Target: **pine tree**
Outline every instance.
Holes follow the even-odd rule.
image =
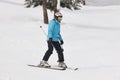
[[[47,9],[49,9],[51,11],[57,12],[58,11],[57,8],[58,1],[60,1],[60,6],[63,8],[67,8],[73,10],[71,9],[79,10],[81,7],[80,3],[81,5],[81,3],[85,5],[85,0],[25,0],[26,3],[24,4],[28,6],[25,6],[28,8],[32,6],[33,4],[33,7],[36,7],[40,5],[43,6],[43,10],[44,22],[46,24],[48,24],[48,20]]]
[[[86,5],[85,4],[85,0],[50,0],[46,0],[46,5],[47,9],[48,9],[52,11],[58,10],[57,9],[57,5],[58,1],[60,1],[60,6],[63,8],[67,8],[73,10],[71,9],[76,9],[74,10],[79,9],[81,8],[80,4]],[[36,6],[42,5],[44,0],[26,0],[27,5],[28,3],[27,7],[31,7],[32,4],[33,6],[34,7],[38,7]]]

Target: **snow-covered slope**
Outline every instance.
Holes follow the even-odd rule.
[[[119,25],[120,17],[120,6],[95,7],[89,6],[83,6],[83,8],[79,11],[75,11],[73,12],[67,9],[61,10],[64,16],[61,25],[61,33],[64,39],[65,43],[63,47],[64,47],[65,61],[68,66],[73,67],[77,67],[80,69],[77,71],[73,71],[69,70],[63,71],[59,71],[43,69],[33,68],[32,68],[26,65],[31,64],[38,64],[42,58],[47,48],[46,39],[46,37],[42,31],[39,26],[42,25],[44,30],[47,32],[47,25],[43,24],[42,10],[40,7],[34,8],[24,8],[23,3],[25,3],[21,0],[22,1],[10,0],[1,0],[0,3],[0,58],[0,80],[120,80],[120,62],[119,64],[120,58],[119,59],[120,53],[120,23]],[[50,64],[57,64],[57,55],[55,51],[54,52],[49,61]],[[53,16],[53,13],[49,12],[49,17],[51,20]]]
[[[89,5],[95,5],[104,6],[102,5],[106,6],[104,5],[110,5],[108,6],[113,5],[120,5],[120,0],[86,0],[86,4]]]

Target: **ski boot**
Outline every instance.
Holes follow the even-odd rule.
[[[51,67],[47,62],[47,61],[42,60],[38,66],[48,68],[46,67]]]
[[[67,65],[63,62],[59,62],[58,67],[61,67],[66,69],[67,67]]]

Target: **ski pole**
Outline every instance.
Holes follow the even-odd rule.
[[[41,28],[43,33],[44,33],[45,36],[47,36],[47,35],[43,28],[42,27],[41,25],[40,28]]]
[[[43,28],[42,27],[41,25],[40,28],[41,28],[43,33],[44,33],[45,36],[47,36],[47,35]],[[51,43],[53,46],[52,42]]]

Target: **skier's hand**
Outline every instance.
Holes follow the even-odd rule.
[[[48,40],[51,44],[52,42],[52,38],[49,38],[49,40]]]
[[[60,44],[63,45],[64,43],[63,39],[62,41],[61,39]]]

